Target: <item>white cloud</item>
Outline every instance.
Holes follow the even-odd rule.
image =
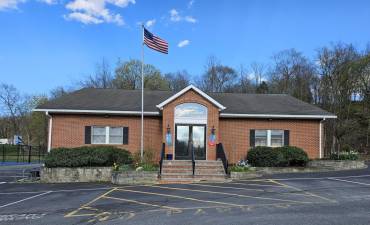
[[[157,22],[155,21],[157,20],[154,19],[146,21],[145,25],[147,26],[145,27],[149,27],[147,28],[154,26],[154,24]]]
[[[180,48],[184,47],[190,44],[190,41],[188,40],[183,40],[179,42],[177,46]]]
[[[170,15],[170,20],[174,22],[177,22],[184,21],[192,23],[196,23],[197,21],[194,17],[190,16],[184,16],[184,17],[180,15],[180,14],[176,9],[172,9],[169,11]]]
[[[188,3],[188,9],[192,8],[193,4],[194,4],[195,0],[190,0]]]
[[[175,9],[171,9],[170,12],[170,20],[176,22],[181,20],[181,18],[177,10]]]
[[[0,11],[3,10],[7,10],[18,9],[18,4],[26,2],[26,0],[0,0]]]
[[[121,15],[117,13],[112,13],[106,6],[107,4],[111,4],[121,8],[127,7],[130,3],[135,5],[135,0],[73,0],[66,5],[66,8],[72,12],[64,16],[66,20],[75,20],[87,24],[113,23],[120,25],[124,25],[124,21]]]
[[[185,21],[192,23],[196,23],[197,21],[194,17],[190,16],[187,16],[183,19],[185,19]]]
[[[58,3],[58,0],[38,0],[38,1],[49,5],[53,5]]]

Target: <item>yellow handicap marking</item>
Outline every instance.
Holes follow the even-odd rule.
[[[211,187],[223,189],[231,189],[240,190],[244,190],[251,191],[249,190],[263,192],[268,193],[272,193],[286,195],[291,195],[308,196],[312,196],[307,194],[301,193],[294,193],[288,192],[290,193],[283,192],[279,192],[271,191],[260,189],[253,189],[237,187],[223,186],[212,185],[204,184],[187,184],[189,185],[198,186]],[[287,188],[288,187],[282,186],[279,187]],[[272,185],[275,186],[276,188],[276,185]]]
[[[94,216],[98,213],[76,214],[82,210],[88,210],[97,211],[96,209],[92,210],[92,209],[89,205],[101,199],[117,189],[118,188],[112,188],[112,189],[99,196],[85,204],[82,205],[82,206],[75,210],[69,213],[64,216],[65,218],[79,216]]]
[[[302,190],[302,189],[289,185],[282,183],[272,179],[270,179],[270,181],[277,184],[282,185],[288,188],[294,189],[295,190],[306,194],[310,196],[322,199],[326,201],[328,201],[332,203],[336,203],[338,201],[324,197],[310,192]]]
[[[117,189],[117,190],[125,192],[141,193],[144,194],[161,196],[168,197],[176,198],[181,199],[200,202],[206,203],[217,204],[232,206],[242,207],[244,205],[229,203],[221,202],[209,200],[204,200],[190,197],[186,197],[175,195],[169,194],[165,194],[150,192],[133,190],[125,189]],[[151,186],[154,187],[161,188],[163,187],[155,186]]]
[[[277,198],[263,197],[247,195],[243,195],[239,194],[222,192],[214,191],[199,190],[184,188],[165,187],[163,186],[151,186],[153,187],[162,189],[179,190],[185,191],[198,192],[215,194],[219,194],[223,195],[239,197],[244,198],[260,199],[265,200],[280,201],[284,202],[303,203],[315,203],[313,202],[299,201],[295,200],[281,199]]]
[[[157,207],[166,209],[175,210],[180,210],[179,208],[166,206],[161,205],[153,204],[142,202],[136,200],[132,200],[128,199],[120,198],[108,196],[104,196],[103,198],[107,199],[111,199],[121,201],[129,202],[138,204],[143,205]]]

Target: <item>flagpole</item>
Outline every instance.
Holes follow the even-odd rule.
[[[141,157],[141,162],[143,161],[144,147],[144,24],[142,24],[142,56],[141,75],[141,145],[140,149]]]

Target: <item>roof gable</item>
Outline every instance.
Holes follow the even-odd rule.
[[[190,85],[175,94],[168,98],[164,101],[157,105],[157,106],[159,109],[163,109],[163,107],[177,98],[184,94],[190,90],[192,90],[194,91],[206,99],[219,108],[220,111],[226,109],[226,107],[221,104],[217,101],[193,85]]]

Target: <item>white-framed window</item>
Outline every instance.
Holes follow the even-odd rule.
[[[270,135],[270,146],[273,147],[280,147],[284,145],[284,130],[271,130]]]
[[[109,127],[109,141],[108,139],[109,144],[122,144],[123,142],[123,128],[121,127]]]
[[[268,142],[267,130],[256,130],[255,133],[255,146],[267,146]]]
[[[284,130],[255,130],[255,146],[260,146],[279,147],[284,146]]]
[[[94,144],[123,144],[123,127],[119,127],[99,126],[92,126],[91,139],[91,143]]]

